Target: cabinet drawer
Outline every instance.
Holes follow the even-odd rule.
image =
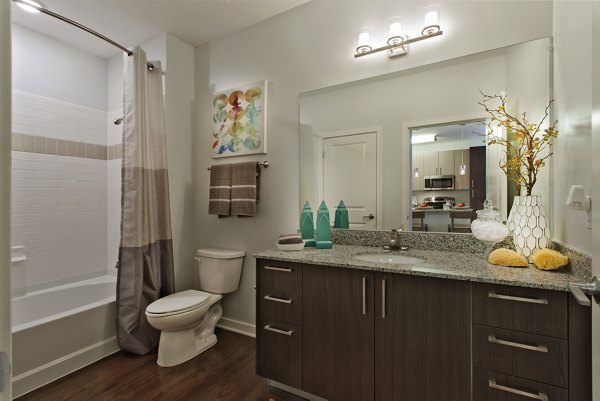
[[[281,290],[288,294],[298,294],[302,292],[302,264],[267,260],[258,260],[257,265],[258,272],[257,273],[257,287],[271,288]]]
[[[563,292],[510,286],[481,284],[475,284],[473,288],[473,322],[479,324],[562,338],[567,338],[567,293]]]
[[[511,376],[476,368],[474,370],[473,400],[480,401],[568,401],[568,394],[566,389],[518,378]]]
[[[473,325],[473,350],[474,366],[554,385],[564,387],[568,385],[568,340],[484,326]]]
[[[260,320],[260,324],[257,328],[257,373],[262,376],[299,389],[302,388],[302,329],[298,326],[272,320]]]
[[[270,319],[298,325],[302,325],[302,293],[289,293],[284,290],[260,287],[258,290],[260,319]]]

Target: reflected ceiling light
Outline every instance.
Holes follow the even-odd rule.
[[[417,166],[414,170],[414,177],[417,178],[418,178],[420,174],[419,172],[419,168]]]
[[[389,21],[388,32],[387,45],[373,49],[370,43],[370,33],[364,28],[360,28],[358,36],[358,41],[354,57],[356,58],[376,53],[387,50],[389,58],[407,54],[409,44],[433,37],[442,35],[443,33],[439,24],[439,7],[435,6],[430,6],[423,10],[424,20],[424,27],[421,32],[420,36],[409,39],[408,35],[404,35],[402,31],[402,23],[400,17],[394,17]]]
[[[28,12],[33,13],[40,13],[40,9],[44,8],[44,5],[40,2],[32,0],[13,0],[16,4],[18,6],[22,9]]]
[[[418,135],[412,136],[411,141],[412,144],[421,144],[425,143],[434,142],[438,139],[436,134],[421,134],[423,135]]]

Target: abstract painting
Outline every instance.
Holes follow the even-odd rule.
[[[267,96],[267,81],[262,81],[215,94],[213,98],[213,125],[211,141],[212,158],[217,158],[242,155],[266,153],[266,143],[267,135],[266,128]]]

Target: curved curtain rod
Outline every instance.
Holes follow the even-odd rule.
[[[34,6],[21,0],[11,0],[16,3],[21,3],[33,7],[42,13],[53,17],[74,26],[91,34],[109,43],[125,52],[128,56],[132,56],[133,52],[128,49],[124,46],[88,27],[64,16],[49,10],[43,7]],[[154,70],[154,65],[150,63],[147,63],[147,67],[150,71]]]

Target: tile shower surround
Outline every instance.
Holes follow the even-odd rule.
[[[32,291],[109,273],[114,270],[118,245],[118,223],[120,212],[120,170],[121,146],[119,128],[114,126],[107,112],[13,90],[13,172],[12,245],[25,245],[28,260],[26,266],[27,290]]]

